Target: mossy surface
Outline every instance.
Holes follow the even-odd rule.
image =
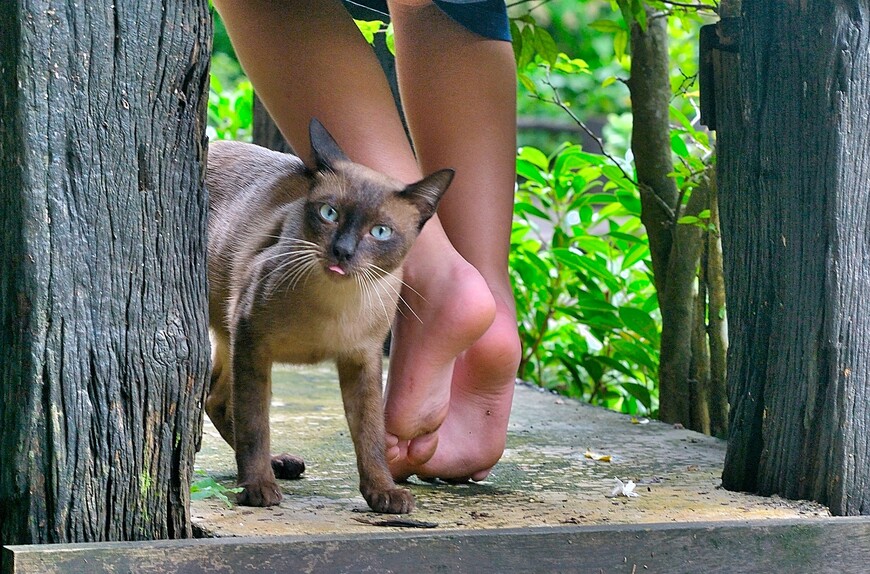
[[[489,528],[551,526],[562,524],[589,524],[735,520],[827,516],[827,510],[815,504],[727,492],[719,486],[725,451],[725,442],[662,423],[633,424],[630,417],[573,401],[524,385],[517,385],[505,455],[485,482],[465,485],[431,484],[411,479],[409,486],[416,496],[417,508],[408,518],[437,523],[439,528]],[[344,417],[336,373],[332,366],[300,367],[277,366],[273,372],[273,396],[271,414],[272,450],[300,455],[306,462],[306,472],[299,480],[279,481],[286,496],[280,506],[266,509],[235,506],[229,509],[215,500],[192,503],[193,520],[204,533],[217,536],[370,532],[379,528],[365,522],[374,520],[357,489],[358,478],[352,445]],[[196,467],[232,487],[235,475],[234,454],[206,419],[202,448],[197,458]],[[635,482],[637,497],[610,498],[616,479]],[[611,457],[609,462],[587,458],[587,452]]]

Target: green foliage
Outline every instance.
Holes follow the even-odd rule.
[[[226,90],[216,74],[212,74],[210,80],[210,89],[208,105],[208,121],[207,134],[210,139],[228,139],[244,141],[251,141],[253,133],[253,90],[249,81],[242,80]]]
[[[606,407],[630,413],[656,415],[658,408],[657,378],[661,323],[652,277],[648,241],[640,219],[640,199],[633,172],[630,142],[631,110],[625,79],[630,69],[629,30],[633,21],[645,26],[647,5],[658,10],[672,10],[669,24],[673,96],[671,146],[676,161],[673,175],[681,193],[680,206],[686,203],[698,177],[714,159],[709,134],[697,126],[696,37],[702,17],[692,10],[683,10],[655,0],[614,0],[607,2],[554,0],[536,5],[533,12],[511,20],[518,71],[519,114],[559,118],[576,127],[591,118],[605,119],[603,130],[595,136],[601,146],[591,151],[561,140],[522,134],[516,167],[519,180],[511,242],[511,268],[524,350],[519,376],[540,385]],[[209,103],[209,137],[251,140],[251,88],[230,55],[222,53],[215,58]],[[356,22],[368,42],[384,41],[393,52],[392,27],[380,21]],[[709,211],[678,218],[678,223],[710,228]],[[205,483],[200,497],[217,496],[221,485]],[[712,5],[714,0],[699,0],[699,4]]]
[[[658,405],[655,378],[658,368],[659,326],[656,319],[658,305],[649,269],[649,248],[639,219],[640,203],[630,181],[603,155],[584,152],[579,146],[566,144],[549,156],[535,148],[525,147],[518,152],[517,171],[522,180],[517,193],[510,259],[524,353],[519,375],[544,387],[606,407],[630,413],[656,414]]]
[[[242,488],[227,488],[201,471],[197,471],[198,476],[199,474],[202,478],[192,483],[191,488],[191,500],[202,500],[210,498],[216,498],[225,504],[228,508],[232,508],[233,504],[226,494],[236,494],[242,491]]]

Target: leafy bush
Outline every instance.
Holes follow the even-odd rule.
[[[210,139],[228,139],[251,142],[253,135],[253,90],[250,82],[246,80],[240,80],[228,89],[224,89],[223,84],[216,74],[212,74],[210,80],[210,90],[208,104],[208,119],[207,134]]]
[[[517,192],[510,261],[524,351],[519,376],[565,394],[623,412],[655,414],[658,405],[655,378],[658,368],[659,325],[657,300],[649,268],[649,249],[639,217],[640,203],[632,184],[606,156],[584,152],[579,146],[567,144],[548,157],[536,148],[520,148],[516,169],[522,181]]]

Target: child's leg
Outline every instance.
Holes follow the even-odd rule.
[[[321,0],[306,2],[278,2],[274,0],[215,0],[245,70],[289,143],[306,159],[309,153],[307,128],[310,117],[318,117],[352,159],[410,183],[422,176],[404,133],[387,84],[371,50],[340,3],[335,0]],[[405,356],[414,362],[414,373],[404,367],[400,392],[394,393],[391,404],[407,399],[401,413],[388,407],[389,431],[403,440],[430,433],[414,443],[415,460],[422,461],[435,450],[435,431],[447,415],[456,356],[470,347],[492,325],[496,307],[487,282],[452,246],[436,216],[426,225],[411,254],[415,293],[408,289],[405,295],[426,328],[416,330],[413,337],[397,336],[394,364],[401,365]],[[447,476],[468,476],[467,467],[451,468],[448,460],[438,473]]]
[[[442,225],[453,245],[483,276],[495,300],[496,318],[485,334],[457,359],[453,373],[452,392],[446,417],[438,432],[437,451],[431,456],[431,440],[417,440],[407,445],[407,458],[393,463],[394,475],[416,474],[447,478],[483,477],[502,454],[520,351],[513,297],[507,269],[515,180],[516,78],[512,47],[507,42],[486,39],[470,32],[432,5],[394,0],[390,5],[395,31],[398,77],[405,112],[423,172],[449,166],[456,170],[456,176],[438,211]],[[427,393],[419,391],[420,372],[415,353],[428,337],[427,326],[400,317],[397,330],[397,351],[392,360],[386,407],[388,430],[403,438],[412,438],[423,429],[414,427],[415,420],[406,414],[420,412]],[[406,265],[408,282],[416,288],[426,283],[426,268],[432,261],[412,256]],[[444,383],[432,378],[427,384],[437,389]]]

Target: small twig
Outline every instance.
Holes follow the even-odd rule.
[[[653,199],[666,214],[672,224],[675,223],[677,218],[672,207],[667,204],[654,190],[651,186],[645,183],[638,183],[637,186],[641,193]]]
[[[680,69],[679,71],[681,76],[683,77],[679,86],[671,98],[671,102],[680,96],[685,96],[686,91],[694,84],[698,76],[697,74],[687,75]]]
[[[537,1],[540,2],[538,5],[530,9],[529,12],[530,12],[536,8],[550,2],[552,0],[517,0],[507,5],[508,8],[513,8],[513,7]]]
[[[432,522],[427,522],[410,519],[396,518],[377,520],[361,517],[352,517],[352,519],[358,522],[369,525],[383,527],[425,528],[424,529],[436,528],[439,524]]]
[[[691,9],[701,11],[710,11],[718,13],[719,7],[718,1],[711,5],[700,3],[687,3],[669,0],[660,0],[661,3],[672,6],[676,8],[687,9]]]

